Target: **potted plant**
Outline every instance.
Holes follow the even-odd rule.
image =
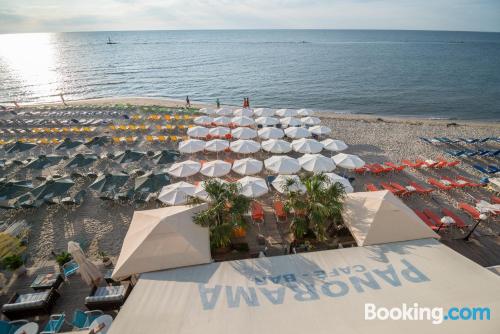
[[[107,267],[107,268],[112,266],[113,264],[111,260],[104,251],[100,251],[99,253],[99,257],[100,256],[104,266]]]
[[[239,189],[236,183],[223,183],[217,180],[212,179],[204,182],[204,188],[207,193],[209,199],[208,201],[209,205],[207,209],[198,213],[193,217],[193,221],[197,224],[209,228],[211,249],[216,254],[228,253],[231,249],[231,238],[235,229],[239,230],[245,227],[245,222],[242,215],[249,210],[251,200],[240,194]],[[199,200],[193,198],[191,201],[194,204],[199,203]]]
[[[16,254],[12,254],[4,258],[3,263],[6,269],[14,273],[14,275],[20,276],[26,273],[26,268],[23,260],[20,255]]]
[[[72,258],[71,254],[65,251],[64,251],[59,254],[56,255],[56,261],[62,270],[63,265],[72,260]]]

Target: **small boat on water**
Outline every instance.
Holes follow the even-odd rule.
[[[108,37],[108,42],[107,40],[106,44],[118,44],[115,42],[111,41],[110,37]]]

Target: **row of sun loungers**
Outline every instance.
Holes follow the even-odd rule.
[[[474,138],[461,138],[451,139],[447,137],[433,137],[429,138],[425,137],[420,137],[421,140],[427,143],[432,144],[438,144],[442,143],[447,144],[454,144],[463,143],[468,144],[485,143],[489,141],[498,142],[500,142],[500,137],[496,137]]]
[[[387,190],[398,196],[407,196],[412,194],[427,195],[434,191],[432,188],[427,188],[415,182],[411,182],[406,186],[401,185],[400,183],[394,182],[381,182],[379,187],[372,183],[365,184],[365,189],[368,191],[374,191]]]
[[[355,169],[355,173],[360,174],[370,173],[375,175],[384,174],[390,172],[400,172],[407,168],[412,168],[416,169],[421,168],[443,168],[454,167],[461,162],[457,160],[453,161],[448,161],[444,159],[439,159],[438,161],[428,160],[426,161],[418,159],[414,162],[407,160],[402,160],[400,164],[396,164],[392,162],[385,162],[382,164],[375,163],[373,164],[366,164],[364,167]]]
[[[473,150],[468,149],[466,150],[450,150],[444,151],[448,154],[455,157],[473,157],[477,156],[484,157],[496,157],[500,154],[500,150],[487,150],[483,149]]]
[[[495,174],[499,172],[500,171],[500,167],[493,165],[484,166],[479,164],[474,164],[473,167],[474,168],[479,171],[485,174]]]
[[[440,190],[447,191],[458,188],[471,187],[480,187],[484,186],[483,184],[474,182],[467,178],[461,176],[457,176],[456,180],[447,177],[443,177],[439,180],[430,177],[427,181],[429,184],[434,186]]]
[[[440,220],[445,216],[451,217],[454,221],[454,225],[459,228],[467,228],[468,226],[463,220],[451,211],[445,208],[441,209],[442,216],[431,210],[427,208],[422,210],[416,209],[412,209],[417,215],[424,223],[435,231],[445,230],[448,226]]]

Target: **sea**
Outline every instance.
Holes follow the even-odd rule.
[[[0,104],[15,100],[21,102],[47,102],[59,100],[58,93],[63,93],[67,100],[91,98],[137,96],[170,98],[184,100],[187,95],[193,101],[212,103],[219,99],[222,104],[241,105],[244,97],[249,97],[252,106],[290,108],[309,108],[313,110],[345,113],[428,118],[500,121],[500,33],[431,31],[325,30],[222,30],[198,31],[142,31],[6,34],[0,35]]]

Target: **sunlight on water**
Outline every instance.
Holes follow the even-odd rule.
[[[19,99],[24,96],[35,95],[40,95],[44,96],[56,94],[60,89],[60,76],[58,72],[57,55],[55,48],[53,38],[53,34],[11,34],[7,35],[0,35],[0,64],[4,73],[7,73],[7,80],[12,87],[23,86],[21,96],[10,96],[14,99]]]

